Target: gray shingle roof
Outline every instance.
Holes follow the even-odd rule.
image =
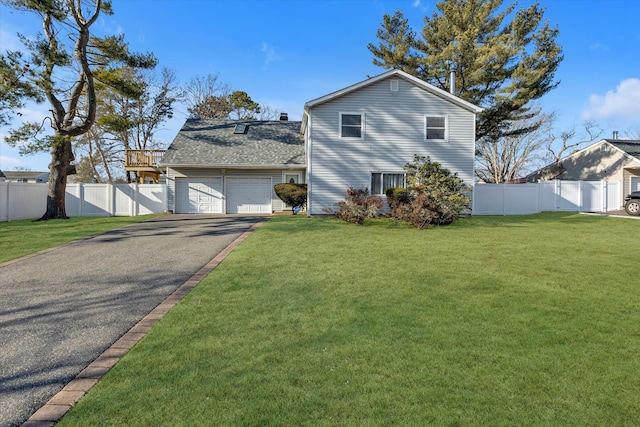
[[[300,134],[301,122],[291,121],[244,121],[188,119],[171,144],[160,163],[167,166],[192,166],[229,167],[233,166],[253,168],[263,166],[271,167],[305,165],[304,144],[304,136]],[[235,124],[247,124],[249,129],[245,134],[234,134]]]
[[[640,160],[640,140],[620,140],[606,139],[607,142],[619,149],[636,158]]]

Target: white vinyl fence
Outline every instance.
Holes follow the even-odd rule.
[[[167,186],[163,184],[66,184],[66,212],[68,216],[134,216],[167,211]],[[0,182],[0,221],[9,221],[23,219],[37,218],[43,215],[46,209],[47,184]]]
[[[517,184],[478,184],[474,186],[473,195],[473,215],[514,215],[539,213],[545,211],[603,212],[621,209],[621,182],[617,181],[541,181],[537,183]]]

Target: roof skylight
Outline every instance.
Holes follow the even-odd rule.
[[[246,134],[248,130],[249,126],[248,124],[236,124],[234,130],[233,134]]]

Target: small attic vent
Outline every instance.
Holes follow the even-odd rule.
[[[394,79],[390,81],[390,91],[393,92],[398,92],[399,85],[399,81],[396,79]]]
[[[248,130],[249,126],[250,125],[244,124],[236,124],[234,130],[233,134],[246,134]]]

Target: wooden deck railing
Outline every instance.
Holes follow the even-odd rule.
[[[126,150],[125,161],[125,167],[143,167],[147,166],[150,167],[157,166],[160,160],[166,151],[167,150]]]

